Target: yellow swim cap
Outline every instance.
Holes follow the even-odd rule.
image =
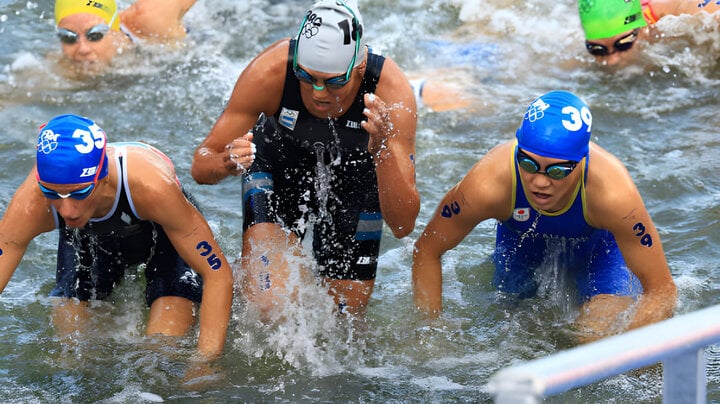
[[[96,15],[101,17],[105,20],[106,24],[110,25],[112,29],[119,30],[119,19],[117,16],[117,6],[114,0],[101,0],[97,1],[91,0],[56,0],[55,5],[55,16],[56,26],[64,18],[70,15],[81,13],[87,13]]]

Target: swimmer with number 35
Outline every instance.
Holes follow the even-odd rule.
[[[89,314],[88,301],[109,299],[116,284],[122,281],[128,269],[144,263],[146,284],[145,299],[150,308],[146,331],[148,335],[182,336],[190,329],[195,317],[195,304],[199,305],[199,334],[197,359],[203,361],[216,358],[223,350],[230,314],[233,292],[232,272],[205,219],[184,192],[169,158],[150,145],[136,142],[108,143],[105,132],[92,120],[74,115],[62,115],[51,120],[41,128],[37,140],[37,164],[16,191],[0,222],[0,292],[6,287],[31,241],[37,236],[55,229],[59,229],[56,284],[50,293],[55,304],[54,321],[60,334],[86,330]]]
[[[618,159],[591,141],[592,115],[587,105],[575,95],[562,91],[553,91],[539,97],[528,106],[514,140],[495,146],[445,195],[431,220],[416,242],[412,272],[415,304],[424,312],[436,316],[442,308],[442,275],[441,260],[444,253],[458,245],[480,222],[490,219],[497,220],[496,246],[493,259],[495,265],[494,286],[501,292],[521,298],[531,297],[537,292],[539,278],[538,269],[545,265],[558,265],[559,272],[574,284],[582,306],[576,322],[579,341],[586,342],[665,319],[673,315],[676,299],[676,288],[668,267],[658,232],[629,173]],[[628,321],[618,314],[631,309]],[[550,256],[560,261],[545,262]]]

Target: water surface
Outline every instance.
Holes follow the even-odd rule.
[[[593,65],[585,53],[574,1],[489,1],[481,2],[360,0],[368,37],[373,48],[394,58],[407,72],[439,78],[472,96],[474,103],[470,110],[436,113],[420,110],[417,138],[417,180],[423,203],[414,233],[398,241],[386,229],[375,290],[364,323],[352,325],[333,316],[328,299],[316,290],[304,290],[290,322],[279,327],[262,327],[238,297],[224,356],[216,363],[213,377],[194,380],[186,365],[196,343],[195,334],[175,342],[144,338],[145,308],[139,274],[130,274],[111,302],[97,303],[92,337],[61,341],[50,324],[50,303],[46,297],[54,282],[56,235],[50,232],[33,242],[0,300],[0,396],[14,402],[264,401],[433,401],[491,401],[484,384],[498,369],[573,346],[569,326],[577,311],[562,294],[548,293],[522,302],[508,302],[492,291],[489,258],[494,242],[494,223],[484,222],[444,258],[444,314],[431,322],[417,315],[412,305],[410,268],[412,244],[426,224],[442,195],[491,147],[513,136],[526,105],[540,94],[555,89],[573,91],[587,101],[594,114],[594,140],[626,163],[659,229],[672,272],[679,288],[679,314],[719,303],[720,180],[716,156],[720,155],[718,99],[720,42],[717,24],[706,18],[673,18],[664,22],[668,40],[648,48],[643,66],[612,73]],[[162,149],[175,161],[180,179],[198,199],[229,260],[241,257],[240,181],[233,177],[215,186],[197,186],[189,175],[192,154],[220,114],[240,72],[258,52],[279,38],[292,34],[309,1],[199,1],[186,17],[191,33],[185,50],[148,47],[121,56],[114,72],[88,81],[65,80],[53,65],[59,46],[54,36],[52,1],[0,0],[0,207],[4,210],[14,191],[33,165],[36,128],[57,114],[74,113],[94,118],[107,132],[111,141],[142,140]],[[661,402],[662,377],[658,367],[619,376],[548,400],[552,402]],[[708,348],[708,402],[720,402],[720,349]]]

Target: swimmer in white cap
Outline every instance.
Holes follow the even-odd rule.
[[[244,199],[243,270],[245,296],[269,316],[282,311],[282,298],[291,294],[284,289],[290,272],[286,253],[295,249],[317,261],[318,274],[343,312],[360,313],[367,304],[374,286],[380,240],[385,223],[398,239],[412,232],[420,205],[415,179],[416,104],[412,88],[402,71],[391,58],[379,55],[365,42],[368,32],[355,1],[326,0],[317,3],[303,15],[294,36],[276,42],[256,57],[240,75],[226,108],[194,155],[191,175],[201,184],[214,184],[229,176],[242,175]],[[313,217],[321,219],[314,226],[312,251],[302,250],[300,240],[306,236],[303,225]],[[327,183],[319,184],[318,164],[329,169]]]
[[[666,260],[659,234],[631,177],[620,161],[591,141],[592,115],[588,106],[576,95],[563,91],[552,91],[537,98],[526,109],[514,139],[494,147],[444,196],[432,218],[415,244],[412,273],[415,304],[421,311],[437,317],[442,308],[442,255],[457,245],[481,222],[491,219],[497,221],[495,251],[492,258],[495,267],[493,284],[498,291],[511,298],[537,297],[541,285],[573,285],[566,289],[550,291],[575,298],[568,302],[578,305],[576,324],[578,342],[586,342],[666,319],[674,313],[677,291]],[[548,279],[547,272],[555,273],[558,278]]]
[[[130,267],[145,266],[146,302],[149,307],[146,335],[183,336],[190,330],[199,307],[198,361],[211,360],[221,354],[225,341],[233,294],[232,271],[205,219],[182,188],[170,159],[152,146],[138,142],[108,143],[105,132],[92,120],[74,115],[62,115],[51,120],[41,128],[37,136],[36,165],[16,191],[0,222],[0,292],[7,285],[32,240],[41,234],[57,229],[59,233],[56,283],[50,294],[55,305],[53,320],[60,333],[92,332],[85,321],[90,315],[89,300],[107,300]]]
[[[138,0],[125,10],[119,11],[114,0],[56,0],[54,9],[57,34],[61,45],[64,58],[62,61],[81,73],[92,74],[102,72],[109,62],[125,48],[141,41],[169,43],[185,38],[186,30],[181,19],[197,0]]]

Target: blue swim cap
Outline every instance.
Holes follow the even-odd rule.
[[[553,91],[540,96],[529,105],[525,113],[521,124],[516,133],[519,148],[545,157],[566,160],[579,161],[588,154],[592,122],[592,115],[586,103],[573,94],[565,91]]]
[[[76,184],[92,182],[96,179],[104,178],[108,172],[108,167],[106,153],[106,133],[90,119],[74,115],[62,115],[52,119],[40,129],[37,144],[37,166],[38,178],[45,182],[53,184]]]

